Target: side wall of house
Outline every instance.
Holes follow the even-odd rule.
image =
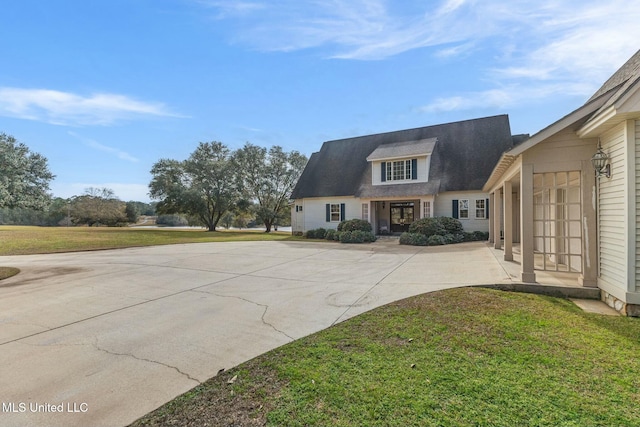
[[[635,190],[636,194],[635,201],[635,208],[636,240],[635,244],[636,248],[635,261],[635,288],[636,292],[640,292],[640,226],[637,225],[640,224],[640,120],[634,120],[635,156],[635,184],[636,182]]]
[[[491,209],[488,210],[489,218],[487,218],[487,201],[489,197],[488,193],[480,192],[446,192],[438,194],[435,198],[434,216],[439,216],[454,217],[454,200],[458,201],[458,208],[459,210],[461,200],[469,200],[469,218],[459,218],[465,231],[480,231],[489,232],[489,222],[492,215]],[[476,200],[481,201],[485,204],[485,218],[476,218]]]
[[[344,204],[344,220],[357,218],[361,218],[362,214],[362,204],[360,198],[335,196],[335,197],[298,199],[294,201],[294,205],[292,211],[292,218],[295,223],[292,228],[294,232],[305,232],[312,229],[322,228],[329,229],[336,229],[340,221],[331,221],[327,222],[326,205],[340,205]],[[296,206],[298,206],[298,212],[296,213]]]
[[[626,125],[622,123],[601,136],[602,149],[609,156],[612,173],[611,178],[601,177],[599,181],[598,214],[599,222],[598,226],[599,252],[599,271],[598,286],[624,301],[627,288],[627,245],[628,239],[626,231],[627,215],[627,153],[625,141]]]

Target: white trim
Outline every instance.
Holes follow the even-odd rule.
[[[636,292],[636,276],[635,272],[636,256],[636,211],[636,176],[635,152],[636,148],[635,143],[635,121],[627,120],[625,128],[625,133],[626,155],[627,162],[626,166],[627,196],[627,207],[625,215],[627,234],[627,292]]]
[[[474,201],[475,208],[474,206],[474,211],[475,219],[486,220],[486,214],[487,204],[486,199],[475,199]],[[480,218],[477,214],[480,209],[482,210],[483,214]],[[478,202],[482,202],[483,207],[482,208],[478,208]]]
[[[469,203],[471,199],[458,199],[458,219],[463,220],[467,220],[472,219],[470,215],[470,210]],[[462,216],[462,210],[463,210],[462,206],[463,202],[466,202],[466,208],[467,216],[465,217]]]

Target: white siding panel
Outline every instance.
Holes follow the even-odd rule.
[[[625,214],[627,200],[625,188],[626,176],[626,151],[624,142],[625,136],[625,126],[620,126],[602,137],[602,147],[610,158],[612,177],[609,179],[605,177],[600,178],[598,203],[599,217],[599,246],[600,278],[626,292],[626,273],[627,269],[626,262],[626,231]]]
[[[309,198],[296,200],[296,204],[302,202],[303,206],[303,232],[313,229],[321,228],[330,229],[336,229],[339,222],[326,222],[326,204],[345,204],[345,220],[350,219],[361,218],[362,210],[362,206],[361,199],[352,197],[329,197],[325,198]]]
[[[640,120],[635,120],[635,159],[636,157],[635,166],[636,198],[635,214],[636,230],[635,242],[636,248],[635,271],[635,276],[636,292],[640,292],[640,226],[637,225],[640,224]]]
[[[476,192],[447,192],[438,194],[435,198],[434,216],[441,216],[452,217],[452,210],[453,200],[468,199],[469,203],[470,219],[460,219],[465,231],[480,231],[489,232],[489,222],[493,217],[492,206],[489,207],[489,219],[475,219],[475,200],[485,200],[489,198],[488,193]]]

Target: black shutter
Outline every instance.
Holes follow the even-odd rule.
[[[459,211],[458,200],[453,200],[452,203],[452,217],[456,219],[460,218],[459,217]]]
[[[330,204],[326,204],[326,222],[330,222],[331,221],[331,217]]]
[[[485,215],[486,219],[489,219],[489,199],[485,199]]]
[[[342,203],[340,205],[340,221],[344,221],[345,219],[345,205],[346,204]]]
[[[411,175],[412,173],[411,179],[413,180],[417,180],[417,159],[412,159],[411,162]]]
[[[381,165],[381,182],[386,182],[386,162],[382,162]]]

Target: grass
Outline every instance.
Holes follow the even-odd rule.
[[[279,426],[617,426],[637,425],[640,416],[640,319],[584,313],[570,301],[548,297],[475,288],[460,288],[432,293],[387,305],[275,350],[213,378],[137,421],[134,426],[262,425]],[[236,375],[234,384],[226,383]]]
[[[227,231],[207,232],[199,229],[191,230],[163,228],[144,229],[140,228],[125,228],[51,227],[10,226],[0,226],[0,255],[17,255],[80,251],[173,244],[210,242],[243,241],[290,240],[301,239],[286,232],[277,232],[265,233],[261,231]]]
[[[19,273],[21,271],[17,268],[11,267],[1,267],[0,265],[0,280],[2,280],[13,276]]]

